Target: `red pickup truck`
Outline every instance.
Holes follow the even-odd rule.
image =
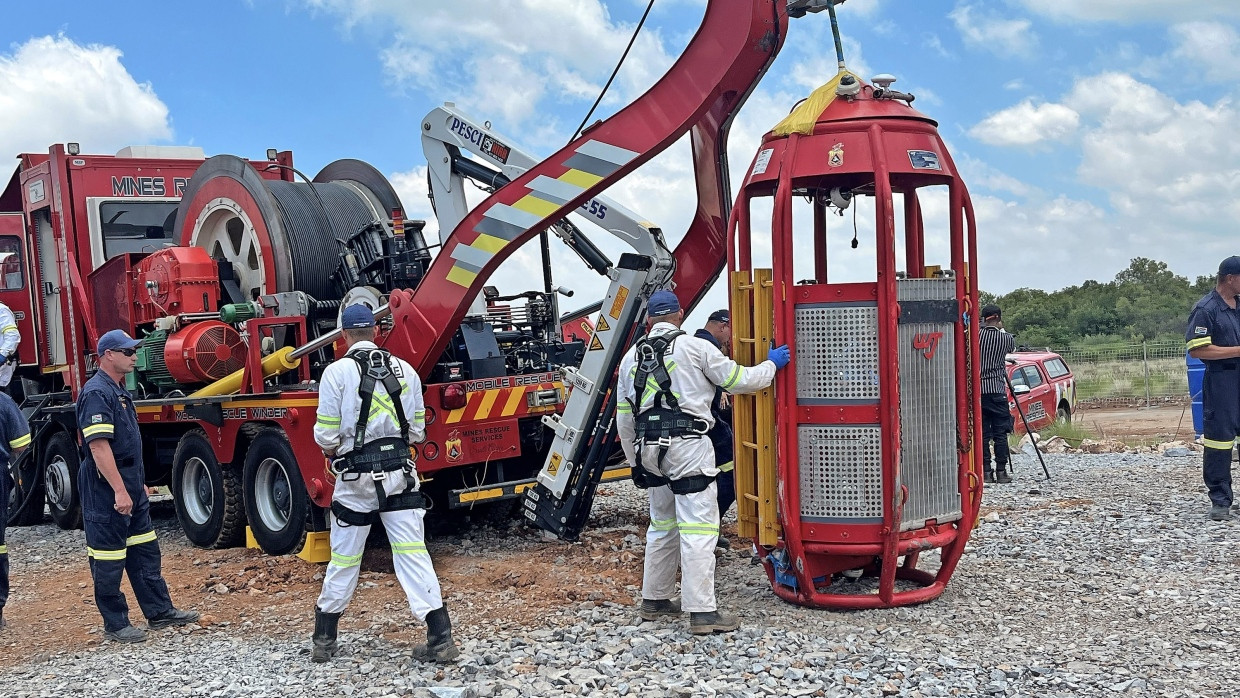
[[[1026,431],[1016,407],[1018,401],[1031,429],[1036,431],[1056,421],[1070,421],[1076,402],[1076,389],[1074,377],[1069,367],[1059,354],[1047,351],[1030,351],[1007,354],[1007,369],[1012,388],[1009,403],[1016,431]]]

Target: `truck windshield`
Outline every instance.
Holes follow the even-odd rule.
[[[105,258],[110,258],[123,253],[149,253],[177,243],[174,227],[178,202],[126,200],[117,202],[109,202],[100,204],[100,214]]]

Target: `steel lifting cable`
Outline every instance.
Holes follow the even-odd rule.
[[[577,138],[601,102],[624,62],[641,30],[656,0],[650,0],[626,47],[609,78],[592,106],[569,140],[570,143]]]
[[[265,185],[281,211],[284,231],[290,250],[294,288],[310,295],[319,301],[339,300],[332,288],[331,277],[339,265],[344,241],[367,225],[377,222],[370,208],[355,191],[344,185],[332,183],[307,184],[299,182],[267,181]]]

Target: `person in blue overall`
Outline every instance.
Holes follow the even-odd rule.
[[[139,342],[120,329],[107,332],[97,341],[98,370],[83,386],[76,404],[76,417],[85,450],[78,476],[88,557],[93,580],[96,605],[103,618],[106,638],[125,643],[144,642],[147,632],[130,625],[125,595],[121,589],[122,575],[126,573],[139,605],[151,629],[185,625],[200,618],[198,612],[175,609],[161,571],[161,554],[150,515],[150,506],[145,487],[141,437],[132,397],[121,382],[134,369]]]
[[[0,504],[7,504],[9,495],[7,470],[10,460],[15,458],[30,445],[31,438],[28,422],[18,406],[8,394],[0,392]],[[0,515],[0,631],[6,626],[3,613],[9,594],[9,563],[7,546],[5,540],[6,516]]]
[[[1232,256],[1222,261],[1218,270],[1216,287],[1196,304],[1190,314],[1186,332],[1186,348],[1190,356],[1202,360],[1205,366],[1203,381],[1203,479],[1208,489],[1211,502],[1210,518],[1219,521],[1230,519],[1233,500],[1231,466],[1233,445],[1240,434],[1240,313],[1237,309],[1237,298],[1240,294],[1240,256]]]
[[[729,396],[722,388],[716,387],[715,396],[710,408],[715,421],[707,436],[711,440],[715,455],[716,465],[720,472],[716,479],[718,508],[721,520],[735,501],[734,458],[732,411]],[[694,336],[706,340],[721,350],[727,356],[731,356],[732,334],[729,309],[722,309],[711,313],[705,326],[695,332]],[[720,534],[716,544],[719,550],[730,548],[730,541]]]

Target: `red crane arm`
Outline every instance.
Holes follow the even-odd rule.
[[[394,326],[385,346],[411,361],[420,374],[428,375],[488,277],[502,261],[533,236],[653,157],[692,129],[699,198],[698,213],[676,252],[682,301],[695,302],[725,263],[727,213],[729,202],[724,144],[730,119],[781,47],[787,24],[783,0],[709,0],[701,26],[673,67],[640,98],[603,122],[586,129],[581,136],[487,198],[452,231],[421,284],[413,291],[394,291],[390,298]]]

